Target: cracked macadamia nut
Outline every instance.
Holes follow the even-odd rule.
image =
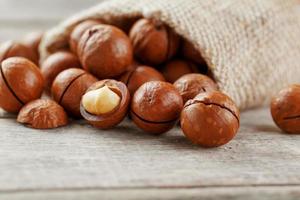
[[[216,84],[212,79],[205,75],[194,73],[190,73],[192,74],[187,74],[178,79],[174,84],[175,88],[178,90],[183,99],[184,103],[188,101],[190,99],[192,99],[201,92],[207,92],[211,91],[218,90],[218,88]]]
[[[233,101],[226,95],[218,91],[209,92],[201,93],[193,99],[188,101],[185,105],[181,113],[181,127],[184,133],[188,139],[194,143],[204,147],[217,147],[225,144],[232,140],[238,131],[239,125],[240,116],[239,111],[237,107]]]
[[[67,125],[68,121],[67,115],[62,107],[54,101],[49,99],[39,99],[30,102],[24,106],[23,106],[18,115],[17,120],[18,122],[23,124],[29,127],[37,129],[49,129],[56,128],[58,127]]]
[[[167,63],[162,69],[162,73],[167,81],[171,83],[173,83],[178,79],[184,75],[187,74],[194,73],[198,73],[199,71],[197,66],[193,63],[189,61],[180,59],[176,59]]]
[[[177,52],[179,45],[180,41],[179,36],[168,27],[162,23],[163,22],[147,19],[139,19],[133,26],[130,31],[129,36],[132,42],[135,56],[142,61],[147,64],[152,65],[157,65],[162,63],[172,58]]]
[[[181,96],[172,84],[166,82],[160,81],[152,81],[144,84],[136,91],[132,99],[131,108],[131,116],[135,124],[140,128],[146,132],[154,134],[160,134],[168,131],[175,125],[178,120],[181,111],[183,106],[183,102]]]
[[[25,58],[17,57],[13,57],[5,60],[1,63],[0,86],[0,107],[1,107],[8,112],[16,113],[20,110],[22,106],[32,100],[40,98],[43,91],[44,86],[44,82],[43,77],[38,67],[32,62]]]
[[[52,85],[53,81],[59,73],[67,69],[72,68],[81,68],[81,65],[79,59],[73,54],[67,51],[60,51],[51,55],[42,63],[41,67],[41,71],[45,80],[45,86],[47,90],[50,90]]]
[[[97,25],[85,31],[85,32],[82,36],[78,45],[78,55],[82,65],[84,69],[96,76],[99,79],[115,77],[120,75],[125,72],[128,66],[132,63],[133,59],[132,45],[127,35],[121,30],[116,27],[108,25]]]
[[[28,59],[36,64],[38,64],[38,61],[36,56],[33,50],[25,45],[18,42],[12,41],[8,41],[0,45],[0,62],[8,58],[13,57],[23,57]]]
[[[125,84],[121,82],[110,79],[107,79],[94,83],[87,91],[82,98],[80,108],[81,113],[84,118],[92,125],[98,128],[103,129],[108,129],[113,127],[117,125],[124,119],[127,114],[129,106],[130,99],[130,95],[128,90]]]
[[[274,96],[271,102],[271,113],[274,121],[280,129],[287,133],[296,134],[300,134],[300,84],[294,84],[281,90],[278,94]]]
[[[55,79],[53,82],[51,90],[52,95],[55,101],[62,105],[66,111],[74,117],[81,118],[80,109],[80,104],[81,98],[86,91],[91,85],[97,81],[95,77],[85,71],[81,69],[75,68],[71,68],[61,72]]]
[[[80,23],[76,26],[75,27],[71,33],[70,36],[69,42],[70,48],[73,53],[77,55],[77,49],[80,38],[81,38],[85,31],[93,26],[97,25],[101,23],[99,20],[87,20]]]
[[[142,85],[147,82],[152,81],[165,81],[164,77],[163,76],[160,72],[155,69],[151,67],[145,66],[140,66],[138,67],[123,74],[123,75],[120,79],[122,82],[126,84],[129,90],[131,95],[133,95],[136,90]]]

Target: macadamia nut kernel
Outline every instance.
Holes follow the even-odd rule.
[[[82,104],[85,109],[86,110],[90,113],[92,114],[99,115],[111,112],[113,110],[119,105],[120,101],[120,97],[107,86],[106,85],[96,90],[92,90],[86,93],[82,98]]]

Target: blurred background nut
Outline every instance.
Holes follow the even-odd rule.
[[[55,101],[48,99],[39,99],[30,102],[24,106],[23,106],[18,115],[17,120],[18,122],[23,124],[31,128],[40,129],[49,129],[67,125],[68,121],[67,115],[62,107],[55,102]]]
[[[16,57],[12,57],[5,60],[1,63],[0,86],[0,107],[9,112],[15,113],[19,111],[22,106],[32,100],[40,98],[43,91],[44,86],[44,82],[43,77],[38,67],[33,63],[26,58]]]
[[[225,144],[232,140],[238,131],[239,125],[240,116],[239,111],[237,107],[233,101],[226,95],[218,91],[214,91],[212,92],[205,92],[198,95],[193,99],[188,101],[185,105],[181,113],[181,127],[184,133],[189,140],[194,143],[204,147],[217,147]]]
[[[80,109],[82,116],[92,125],[98,128],[103,129],[108,129],[114,127],[120,123],[124,119],[127,114],[129,106],[130,100],[130,95],[128,90],[125,84],[121,82],[110,79],[107,79],[94,83],[87,91],[83,97],[81,102]]]
[[[184,103],[188,101],[189,99],[193,99],[195,96],[201,92],[207,92],[217,90],[218,88],[216,84],[212,79],[205,75],[194,73],[190,74],[187,74],[178,79],[173,85],[179,92],[183,99]]]
[[[191,42],[190,44],[190,42],[186,40],[182,42],[182,46],[181,53],[183,56],[183,57],[196,63],[201,66],[202,66],[202,68],[207,70],[207,65],[201,54],[195,48]]]
[[[64,107],[65,110],[72,116],[77,118],[81,118],[80,109],[80,102],[82,96],[91,85],[97,81],[95,77],[85,71],[81,69],[75,68],[71,68],[61,72],[55,79],[52,84],[51,93],[54,100]]]
[[[271,113],[274,121],[278,127],[282,130],[287,133],[296,134],[300,134],[300,86],[299,84],[295,84],[287,87],[283,89],[277,94],[272,98],[271,105]]]
[[[155,69],[151,67],[147,66],[138,66],[138,67],[131,70],[123,74],[120,79],[122,82],[126,84],[129,90],[131,95],[133,95],[136,90],[142,85],[147,82],[152,81],[165,81],[165,79],[161,73]]]
[[[198,73],[199,71],[198,67],[193,63],[189,61],[181,59],[175,59],[165,64],[161,71],[165,78],[168,82],[173,83],[182,76],[186,74],[193,73]]]
[[[101,23],[99,20],[87,20],[78,24],[73,30],[70,35],[69,43],[71,51],[76,55],[77,55],[77,49],[80,38],[81,38],[85,31],[95,25],[97,25]]]
[[[44,77],[45,81],[45,86],[47,90],[50,90],[53,81],[59,73],[67,69],[72,68],[81,68],[81,65],[78,58],[73,54],[67,51],[60,51],[51,55],[42,63],[41,67],[41,71]]]
[[[32,50],[34,54],[34,60],[38,61],[37,62],[36,61],[37,65],[40,57],[39,54],[39,46],[44,33],[41,31],[36,31],[28,34],[23,38],[22,43],[23,44],[28,48]]]
[[[140,128],[146,132],[154,134],[161,134],[171,129],[175,124],[178,120],[181,111],[183,106],[183,102],[181,96],[172,84],[166,82],[160,81],[152,81],[144,84],[136,91],[132,99],[131,105],[131,109],[130,113],[134,123]]]
[[[150,65],[157,65],[162,63],[172,58],[177,52],[179,46],[180,40],[179,36],[168,27],[161,22],[153,20],[147,19],[139,19],[133,26],[130,31],[129,36],[132,42],[135,56],[145,64]]]
[[[8,58],[13,57],[23,57],[28,59],[36,64],[38,64],[38,61],[36,56],[33,50],[30,48],[21,43],[14,41],[9,41],[2,43],[0,47],[0,62]]]
[[[96,76],[99,79],[115,77],[121,74],[126,71],[127,67],[132,63],[133,59],[132,45],[127,35],[121,30],[116,27],[108,25],[97,25],[85,31],[85,32],[82,36],[78,45],[78,55],[82,65],[84,69]]]

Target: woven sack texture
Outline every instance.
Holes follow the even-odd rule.
[[[152,18],[163,21],[184,38],[192,42],[201,53],[208,64],[221,90],[234,99],[238,106],[242,109],[263,105],[268,102],[271,96],[277,91],[288,84],[300,82],[300,0],[295,0],[112,0],[103,2],[96,6],[77,14],[63,22],[47,32],[40,45],[41,59],[45,58],[50,54],[68,45],[68,37],[75,25],[87,19],[100,19],[110,24],[115,24],[119,26],[125,26],[134,20],[140,17]]]

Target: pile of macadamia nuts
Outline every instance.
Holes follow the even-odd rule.
[[[180,37],[170,28],[160,21],[142,18],[136,21],[127,32],[115,26],[106,24],[98,20],[86,20],[75,26],[69,37],[69,48],[54,53],[48,57],[38,66],[39,55],[38,50],[39,43],[42,37],[42,33],[33,33],[26,37],[20,42],[10,41],[1,45],[0,50],[1,71],[0,78],[0,107],[9,112],[18,113],[17,121],[31,128],[44,129],[54,128],[66,125],[69,117],[77,119],[84,118],[89,124],[100,129],[110,129],[116,126],[129,114],[129,118],[138,127],[147,133],[159,135],[168,131],[179,122],[185,136],[194,143],[204,147],[216,147],[228,143],[236,134],[239,128],[240,120],[239,110],[231,98],[219,91],[215,82],[209,75],[208,68],[203,58],[192,44]],[[300,86],[296,85],[280,94],[279,98],[274,98],[272,105],[272,112],[274,119],[280,128],[290,133],[300,133],[300,127],[299,122],[300,106],[294,102],[300,102]]]

